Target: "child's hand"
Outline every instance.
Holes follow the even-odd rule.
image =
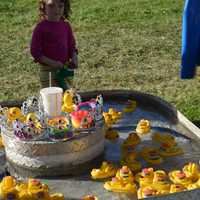
[[[74,53],[70,63],[69,66],[69,68],[74,69],[78,68],[78,58],[76,53]]]

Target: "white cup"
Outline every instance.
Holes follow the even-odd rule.
[[[44,107],[44,111],[47,115],[48,116],[59,116],[61,113],[62,105],[62,101],[63,89],[58,87],[48,87],[40,90],[40,94],[42,99],[42,102]]]

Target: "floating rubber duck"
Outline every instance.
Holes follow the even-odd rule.
[[[91,175],[93,179],[103,179],[115,176],[117,172],[117,170],[112,164],[105,161],[104,161],[101,166],[100,169],[94,169],[91,171]]]
[[[130,170],[131,168],[131,171],[135,172],[140,170],[141,168],[141,163],[139,161],[135,160],[137,156],[138,155],[134,152],[130,152],[128,153],[123,155],[120,162],[122,166],[123,165],[129,166],[128,167]]]
[[[181,184],[171,184],[170,189],[170,193],[173,193],[185,191],[187,189]]]
[[[84,200],[98,200],[98,198],[96,196],[92,195],[89,195],[85,196],[81,199]]]
[[[136,178],[135,176],[137,182],[139,183],[140,187],[148,186],[152,184],[153,183],[154,173],[154,169],[152,168],[144,168],[141,173],[136,174]]]
[[[134,151],[136,144],[137,146],[140,142],[141,141],[139,136],[136,134],[138,133],[132,132],[130,133],[129,134],[129,135],[124,141],[121,146],[122,152],[122,154],[126,154],[128,152]]]
[[[128,100],[125,105],[125,106],[123,110],[123,112],[128,113],[133,112],[136,108],[137,104],[136,101],[132,100]]]
[[[150,122],[148,120],[142,119],[141,119],[137,125],[136,130],[137,133],[143,135],[149,133],[150,129]]]
[[[104,112],[103,111],[103,115],[105,122],[105,123],[107,127],[110,127],[117,121],[115,120],[111,117],[113,116],[108,113]]]
[[[164,157],[168,157],[175,156],[183,154],[183,152],[182,148],[178,147],[177,145],[173,146],[169,145],[169,143],[167,142],[163,142],[161,145],[160,149],[159,150],[159,154]]]
[[[144,159],[146,162],[153,164],[161,164],[163,161],[162,157],[159,155],[159,151],[156,149],[152,147],[144,147],[142,151],[141,150],[141,155]]]
[[[17,189],[18,195],[18,199],[20,200],[24,200],[31,199],[32,200],[32,196],[28,191],[28,184],[23,182],[19,182],[19,184],[18,182],[15,188]]]
[[[199,175],[200,173],[198,164],[190,162],[191,163],[189,163],[183,167],[183,171],[185,174],[187,178],[189,178],[194,182],[198,180],[199,179]]]
[[[15,189],[16,183],[16,179],[14,177],[10,176],[5,176],[7,177],[4,177],[0,184],[0,198],[3,199],[17,199],[18,197],[18,193],[16,187]]]
[[[158,133],[154,133],[152,136],[152,140],[155,141],[159,143],[163,143],[163,141],[168,144],[169,148],[175,146],[176,144],[176,142],[174,136],[173,136],[170,134],[164,134]]]
[[[111,140],[115,140],[119,138],[119,134],[118,131],[111,129],[113,128],[109,128],[106,130],[105,137],[106,139]]]
[[[174,170],[174,171],[169,172],[169,177],[172,182],[176,184],[181,184],[185,187],[186,187],[191,184],[192,184],[192,180],[191,179],[186,177],[186,174],[182,171],[178,170]]]
[[[149,185],[150,186],[147,186],[139,188],[138,192],[137,193],[138,199],[141,199],[153,196],[156,196],[157,194],[157,190],[153,187]]]
[[[122,112],[120,112],[113,108],[109,108],[108,113],[109,114],[110,114],[112,118],[115,122],[119,119],[121,118],[122,114]]]

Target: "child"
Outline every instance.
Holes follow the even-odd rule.
[[[70,4],[69,0],[40,0],[39,4],[40,14],[40,21],[35,28],[33,32],[31,44],[31,53],[36,62],[40,63],[40,79],[42,87],[49,87],[49,77],[51,77],[52,86],[57,86],[61,87],[65,90],[72,86],[71,84],[74,74],[74,69],[78,68],[77,51],[75,41],[70,23],[65,20],[69,18],[70,8]],[[49,72],[51,72],[51,76],[49,76]]]

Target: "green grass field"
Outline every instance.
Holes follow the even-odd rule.
[[[179,75],[181,36],[181,19],[183,4],[183,0],[155,0],[153,1],[145,0],[72,0],[72,7],[73,13],[71,17],[71,22],[77,39],[79,51],[79,68],[76,73],[75,80],[75,84],[78,89],[82,91],[104,89],[131,89],[146,92],[160,97],[168,101],[174,105],[186,115],[191,120],[198,121],[200,114],[200,77],[198,76],[193,80],[180,80]],[[37,21],[37,4],[38,0],[0,0],[0,29],[1,33],[0,40],[0,101],[19,99],[38,93],[39,88],[38,71],[38,66],[33,61],[29,52],[29,46],[32,31]]]

